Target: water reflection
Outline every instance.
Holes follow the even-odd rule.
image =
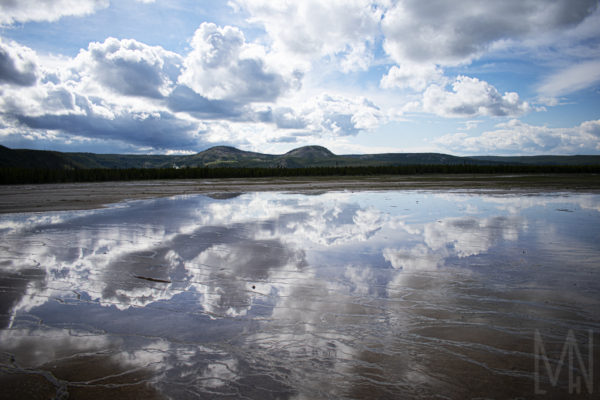
[[[533,332],[539,330],[551,349],[558,346],[569,328],[580,334],[600,329],[600,249],[597,244],[600,203],[599,195],[565,193],[534,196],[409,192],[324,193],[317,196],[271,193],[179,197],[126,203],[105,210],[11,215],[0,217],[0,348],[3,353],[1,382],[37,385],[43,393],[94,396],[197,398],[233,397],[266,398],[366,398],[431,397],[440,393],[451,398],[529,396],[534,394]],[[568,386],[565,375],[549,396],[563,397]]]

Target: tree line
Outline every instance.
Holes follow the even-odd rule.
[[[600,173],[600,165],[486,165],[461,165],[420,164],[416,165],[361,166],[288,168],[268,168],[200,167],[175,169],[171,168],[85,169],[48,169],[0,167],[0,184],[55,183],[113,181],[154,180],[189,179],[244,178],[292,177],[354,176],[383,175],[455,174],[505,174],[584,173]]]

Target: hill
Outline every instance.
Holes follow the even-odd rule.
[[[188,156],[180,156],[173,160],[175,164],[179,166],[200,167],[263,167],[271,163],[276,156],[266,154],[244,151],[233,147],[225,146],[216,146],[196,154]]]
[[[68,157],[65,157],[64,153],[49,151],[27,150],[28,149],[14,150],[10,149],[4,146],[0,145],[0,167],[40,168],[53,169],[68,169],[81,167]]]
[[[306,146],[295,149],[281,155],[276,155],[245,151],[233,147],[217,146],[192,155],[141,155],[119,154],[73,153],[51,151],[20,149],[11,149],[0,145],[0,167],[55,169],[89,169],[164,168],[199,167],[270,168],[342,167],[427,165],[600,165],[600,156],[587,155],[567,156],[545,156],[513,157],[488,156],[462,157],[438,153],[393,153],[336,155],[323,146]]]
[[[21,149],[11,149],[0,145],[0,167],[36,168],[53,169],[76,169],[99,168],[145,168],[168,167],[172,166],[173,156],[159,155],[133,155],[111,154],[79,153],[72,153],[52,151]]]

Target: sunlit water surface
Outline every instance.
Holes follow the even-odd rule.
[[[594,360],[592,394],[587,389],[582,367],[570,368],[579,379],[582,396],[595,397],[600,391],[598,381],[600,334],[600,195],[568,193],[533,195],[472,194],[457,192],[390,191],[316,194],[257,193],[234,196],[186,196],[124,203],[101,210],[3,215],[0,219],[0,384],[4,396],[26,398],[44,395],[57,398],[252,398],[256,399],[381,398],[494,398],[535,397],[537,388],[558,399],[569,395],[569,370],[565,365],[556,384],[552,384],[543,361],[536,375],[535,332],[555,371],[569,330],[575,336],[583,365]]]

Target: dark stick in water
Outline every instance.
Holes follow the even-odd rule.
[[[141,279],[153,282],[164,283],[171,283],[171,281],[169,280],[165,280],[148,277],[134,275],[135,278]]]

